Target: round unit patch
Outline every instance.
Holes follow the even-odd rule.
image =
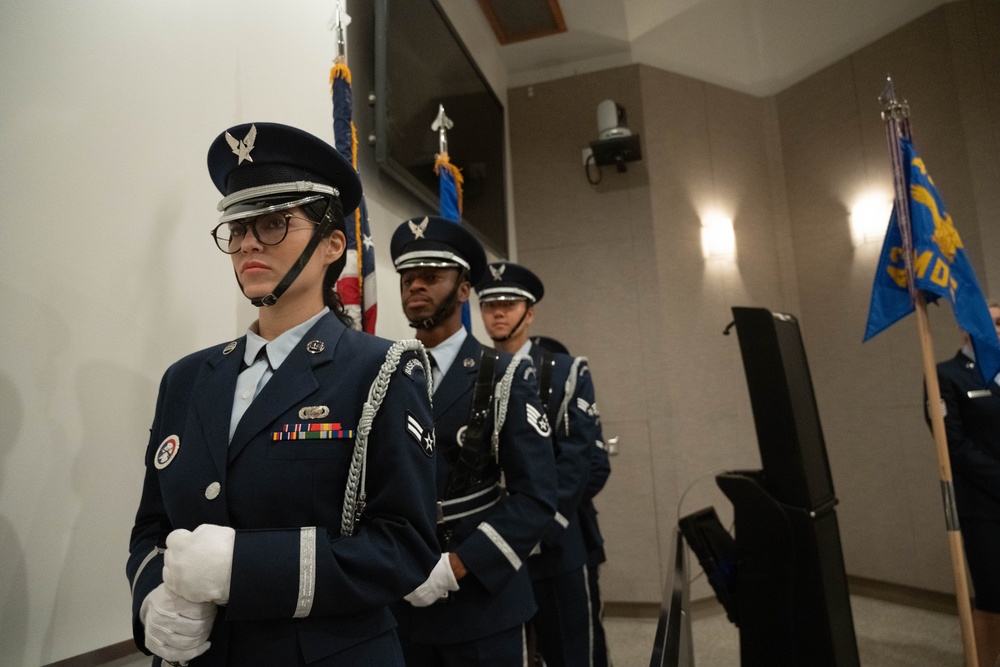
[[[178,435],[170,435],[159,446],[154,457],[154,464],[157,469],[161,470],[167,467],[173,461],[179,450],[180,444]]]

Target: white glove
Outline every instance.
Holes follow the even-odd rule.
[[[214,602],[218,604],[226,604],[229,598],[233,555],[235,539],[235,530],[229,527],[207,524],[201,524],[193,532],[182,529],[173,530],[167,537],[164,556],[163,579],[167,587],[173,592],[188,600],[195,602]]]
[[[419,586],[412,592],[403,598],[415,607],[426,607],[440,599],[446,597],[449,591],[459,591],[459,586],[449,562],[449,553],[445,551],[431,572],[427,580]]]
[[[139,615],[145,630],[145,642],[148,649],[158,656],[168,661],[181,662],[191,660],[208,650],[211,644],[207,641],[213,626],[217,608],[215,604],[208,602],[190,602],[170,591],[163,583],[148,594],[141,605]]]

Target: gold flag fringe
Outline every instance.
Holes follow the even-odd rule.
[[[456,186],[458,206],[459,213],[461,214],[463,209],[463,185],[464,179],[459,168],[451,163],[447,152],[442,152],[437,155],[434,167],[436,175],[440,176],[440,169],[445,168],[450,172],[455,182]]]
[[[361,209],[360,205],[354,212],[355,237],[356,241],[357,274],[362,321],[365,317],[364,304],[364,291],[363,258],[364,241],[361,228]],[[352,84],[351,71],[345,62],[335,62],[330,71],[329,81],[332,95],[332,87],[336,78],[344,79],[350,85]],[[356,127],[352,119],[351,124],[351,162],[353,167],[357,172],[357,161],[358,143]],[[363,321],[360,328],[364,330]]]

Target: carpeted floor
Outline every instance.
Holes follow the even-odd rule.
[[[861,665],[865,667],[963,667],[963,658],[959,624],[956,615],[933,611],[852,595],[851,602]],[[740,667],[738,629],[728,621],[721,606],[694,614],[692,629],[695,663],[696,667]],[[609,617],[604,620],[614,667],[645,667],[649,665],[657,621],[651,618],[619,618]]]
[[[962,667],[963,661],[959,623],[955,615],[852,595],[851,602],[862,667]],[[696,667],[740,667],[738,629],[729,622],[720,605],[693,613],[692,632]],[[647,667],[650,661],[657,622],[656,618],[632,618],[606,617],[605,626],[614,667]],[[136,655],[111,663],[107,667],[144,667],[150,664],[150,659]]]

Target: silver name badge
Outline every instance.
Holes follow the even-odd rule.
[[[967,394],[968,398],[979,398],[988,397],[992,395],[991,391],[987,389],[980,390],[976,390],[968,391]]]

